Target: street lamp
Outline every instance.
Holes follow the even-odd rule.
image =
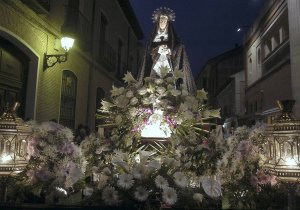
[[[289,191],[289,209],[295,209],[295,184],[299,183],[300,177],[300,121],[293,118],[292,111],[295,100],[286,100],[284,101],[276,101],[282,113],[276,120],[274,124],[268,126],[268,138],[267,142],[266,147],[268,162],[266,166],[270,171],[273,174],[288,187]]]
[[[24,123],[22,119],[17,117],[16,114],[17,110],[20,105],[17,101],[12,108],[4,112],[0,119],[0,180],[1,184],[0,195],[0,199],[5,202],[6,198],[6,187],[9,179],[24,170],[29,160],[27,151],[27,147],[28,143],[32,136],[31,129],[26,125]]]
[[[61,40],[61,46],[65,51],[65,53],[63,54],[57,54],[47,55],[45,52],[44,57],[44,70],[45,70],[50,67],[52,67],[57,63],[59,63],[66,62],[68,58],[68,52],[73,46],[75,40],[73,38],[69,37],[63,37]]]

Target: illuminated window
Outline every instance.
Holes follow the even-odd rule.
[[[64,70],[62,74],[61,96],[60,110],[60,114],[59,123],[70,128],[75,128],[75,113],[76,103],[77,83],[77,78],[74,73],[68,70]]]

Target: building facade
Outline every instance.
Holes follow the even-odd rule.
[[[244,87],[245,79],[244,81],[243,60],[243,51],[242,47],[235,46],[235,48],[211,59],[206,63],[202,70],[197,77],[196,81],[198,89],[203,89],[208,92],[208,104],[214,108],[221,108],[221,112],[222,122],[229,118],[235,118],[240,116],[244,114]]]
[[[101,99],[108,96],[112,85],[120,85],[124,72],[129,71],[136,75],[142,56],[143,50],[139,40],[143,39],[143,33],[128,0],[32,0],[9,0],[0,2],[0,62],[0,113],[4,110],[6,106],[10,106],[16,101],[21,101],[21,107],[18,114],[25,119],[33,119],[39,121],[54,120],[71,128],[75,128],[80,124],[87,125],[93,129],[96,123],[95,117],[96,109],[100,107]],[[52,67],[44,68],[45,54],[50,55],[65,54],[64,50],[60,47],[59,40],[65,35],[75,37],[75,45],[68,53],[67,61],[56,64]]]
[[[296,100],[296,104],[294,112],[299,119],[300,115],[300,85],[299,87],[300,79],[300,2],[296,0],[268,0],[260,14],[246,36],[244,44],[245,49],[244,58],[245,62],[244,67],[246,71],[246,84],[245,97],[246,115],[249,120],[255,121],[259,120],[272,121],[279,111],[276,104],[276,100],[281,100],[292,99]]]

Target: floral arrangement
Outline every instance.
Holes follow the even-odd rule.
[[[44,122],[40,124],[33,122],[27,123],[32,127],[33,133],[33,138],[28,144],[27,150],[30,158],[26,169],[17,178],[18,181],[16,182],[11,195],[8,196],[11,197],[17,196],[20,202],[30,199],[33,200],[37,198],[42,198],[49,203],[58,202],[58,199],[65,197],[74,190],[73,187],[76,182],[84,175],[84,163],[81,157],[80,148],[74,144],[73,140],[74,138],[72,131],[68,128],[54,122]]]
[[[221,158],[223,151],[221,138],[214,139],[209,137],[208,127],[212,125],[209,120],[215,117],[219,117],[219,110],[211,110],[207,108],[204,102],[206,98],[206,91],[198,90],[196,96],[191,94],[181,85],[176,85],[178,80],[182,79],[183,75],[182,71],[176,71],[172,74],[164,73],[162,68],[161,78],[146,78],[143,85],[137,82],[128,72],[123,79],[128,86],[119,88],[113,87],[110,101],[103,101],[98,117],[105,121],[104,126],[112,127],[110,136],[108,140],[102,135],[92,135],[81,143],[81,150],[88,164],[86,174],[93,179],[85,191],[87,196],[86,200],[95,204],[112,205],[130,205],[137,204],[150,206],[154,204],[165,206],[206,206],[219,202],[215,200],[221,196],[221,185],[216,175],[217,167],[217,161]],[[145,143],[141,134],[146,127],[153,124],[152,120],[159,123],[157,127],[166,133],[170,131],[170,135],[166,143],[151,142]]]
[[[218,163],[218,174],[223,182],[225,206],[232,208],[267,208],[272,205],[270,202],[276,193],[278,196],[280,193],[278,182],[275,176],[270,174],[264,166],[267,161],[267,158],[263,147],[266,141],[266,126],[263,124],[257,124],[250,128],[245,126],[236,128],[233,134],[229,136],[225,139],[227,149],[222,158]],[[261,199],[263,195],[265,199]]]
[[[265,129],[264,125],[257,125],[253,128],[241,127],[237,128],[233,134],[223,138],[222,126],[216,126],[210,120],[219,116],[219,110],[211,110],[204,103],[207,98],[205,90],[198,90],[196,95],[191,94],[178,82],[183,76],[181,71],[176,71],[172,74],[165,73],[162,67],[161,72],[162,78],[146,78],[144,84],[137,82],[129,72],[123,77],[127,87],[113,87],[111,93],[111,99],[103,101],[98,116],[105,123],[101,126],[109,129],[111,133],[93,133],[85,138],[78,147],[74,142],[74,137],[71,130],[54,122],[30,123],[34,133],[33,138],[28,145],[28,153],[30,160],[25,170],[17,177],[9,194],[11,200],[17,198],[19,202],[41,198],[48,203],[91,205],[116,206],[120,205],[148,209],[161,207],[200,208],[219,208],[222,199],[222,207],[239,208],[254,208],[271,206],[270,202],[261,202],[262,198],[270,201],[274,195],[281,195],[280,187],[275,177],[268,172],[264,167],[266,160],[263,146],[266,140]],[[142,132],[152,126],[161,131],[167,138],[162,137],[163,141],[157,141],[148,137],[146,142]]]

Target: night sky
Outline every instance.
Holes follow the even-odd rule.
[[[144,44],[147,41],[154,26],[151,17],[152,14],[155,9],[164,6],[174,10],[176,14],[176,19],[173,23],[176,33],[181,39],[186,48],[193,73],[194,73],[195,77],[205,64],[207,60],[235,47],[235,44],[241,44],[247,29],[245,27],[243,32],[236,32],[237,27],[242,26],[248,26],[252,24],[260,10],[265,0],[130,0],[131,3],[137,17],[144,33],[145,37]]]

